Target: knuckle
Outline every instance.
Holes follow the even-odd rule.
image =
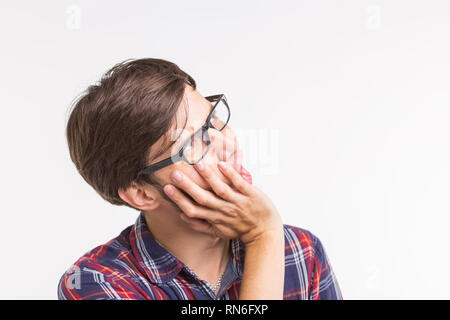
[[[221,187],[219,188],[217,188],[216,193],[219,197],[223,197],[227,195],[227,192],[225,188]]]
[[[223,220],[221,218],[217,217],[213,219],[212,222],[214,224],[223,224]]]
[[[201,172],[202,176],[207,177],[208,177],[212,174],[211,173],[209,166],[206,162],[202,162],[203,168],[200,172]]]
[[[187,216],[192,218],[196,216],[197,212],[197,211],[194,206],[190,205],[188,206],[184,209],[184,212]]]
[[[196,200],[198,203],[204,206],[208,206],[210,204],[210,200],[206,197],[198,197]]]
[[[229,206],[227,206],[223,208],[223,212],[228,216],[233,218],[238,216],[238,213],[236,208]]]
[[[209,183],[211,183],[213,177],[212,176],[211,172],[207,172],[209,171],[205,168],[204,173],[203,172],[202,177]]]
[[[237,180],[236,182],[235,180],[235,185],[237,189],[242,190],[246,190],[246,185],[243,181],[239,180]]]

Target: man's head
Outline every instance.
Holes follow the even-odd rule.
[[[196,91],[196,83],[193,78],[171,62],[160,59],[145,59],[124,61],[106,72],[98,84],[90,86],[75,103],[67,124],[67,137],[71,158],[83,178],[107,201],[116,205],[126,205],[141,211],[150,211],[175,204],[162,192],[162,186],[170,182],[170,173],[176,168],[180,169],[204,189],[211,189],[191,165],[181,161],[159,170],[150,176],[137,177],[138,170],[171,156],[181,148],[181,144],[196,130],[202,126],[211,109],[211,103]],[[220,132],[210,128],[211,146],[203,161],[209,163],[216,163],[221,160],[230,161],[238,148],[236,137],[228,126]],[[240,170],[240,159],[233,159],[236,170]],[[225,177],[217,170],[222,179],[226,181]]]

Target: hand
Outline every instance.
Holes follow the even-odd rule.
[[[198,172],[211,187],[213,192],[204,189],[197,185],[179,170],[175,170],[182,175],[181,180],[174,182],[175,185],[167,185],[163,188],[169,198],[175,202],[181,210],[181,218],[196,231],[208,232],[224,239],[240,238],[243,243],[247,245],[254,242],[268,234],[279,233],[282,228],[282,220],[272,201],[259,189],[246,181],[231,165],[222,162],[218,166],[223,175],[231,181],[232,187],[221,180],[208,164],[202,163],[194,165]],[[182,189],[198,203],[195,204],[184,195],[178,188]],[[170,188],[175,192],[170,195]],[[220,166],[224,163],[225,167]]]

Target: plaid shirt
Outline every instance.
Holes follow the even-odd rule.
[[[160,300],[238,300],[244,265],[245,248],[240,239],[231,239],[232,256],[223,275],[221,287],[217,297],[209,283],[200,279],[182,262],[160,245],[152,235],[145,222],[144,216],[140,214],[135,224],[123,230],[119,236],[106,243],[88,252],[76,261],[62,276],[58,285],[58,299],[137,299]],[[285,238],[285,269],[284,300],[323,299],[342,299],[341,291],[320,240],[309,231],[289,225],[283,225]]]

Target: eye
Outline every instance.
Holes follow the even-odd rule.
[[[192,137],[189,145],[192,147],[196,146],[202,143],[203,139],[201,134],[197,134],[193,137]]]

